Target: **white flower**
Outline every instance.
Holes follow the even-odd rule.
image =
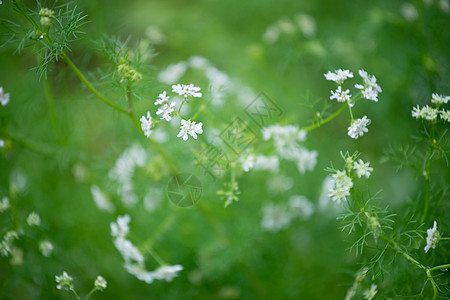
[[[154,272],[152,272],[145,270],[143,266],[139,264],[135,264],[125,263],[125,268],[129,273],[133,275],[138,279],[147,283],[147,284],[151,284],[154,280],[155,279],[154,274]]]
[[[411,113],[412,113],[412,117],[416,118],[417,119],[424,118],[424,113],[423,109],[420,108],[418,104],[415,108],[414,106],[413,109]]]
[[[338,69],[337,71],[333,72],[329,71],[325,74],[324,75],[326,79],[330,81],[334,81],[340,85],[348,78],[353,78],[353,73],[348,70],[346,70]]]
[[[114,240],[114,244],[117,250],[119,251],[126,263],[130,263],[132,260],[141,264],[144,262],[144,258],[140,251],[132,244],[132,242],[122,237],[119,237]]]
[[[359,75],[363,78],[364,84],[365,85],[355,84],[355,88],[363,90],[362,94],[365,99],[372,100],[376,102],[378,101],[378,93],[382,93],[381,87],[376,83],[376,79],[374,75],[369,75],[366,71],[362,70],[359,70]]]
[[[101,276],[97,276],[97,277],[94,283],[94,287],[98,290],[103,291],[107,286],[107,281]]]
[[[437,229],[437,223],[435,220],[432,228],[427,229],[427,236],[426,241],[427,245],[424,247],[424,251],[427,253],[430,249],[431,248],[435,248],[440,239],[440,235]]]
[[[0,102],[2,106],[6,106],[9,103],[10,99],[10,94],[8,93],[4,93],[3,87],[0,87]]]
[[[278,172],[279,168],[279,160],[277,156],[271,156],[257,155],[255,159],[255,164],[254,169],[257,170],[268,170],[274,173]]]
[[[446,120],[448,122],[450,122],[450,110],[447,110],[443,109],[440,111],[440,115],[441,119]]]
[[[163,93],[159,94],[157,99],[154,104],[156,105],[160,105],[166,103],[168,103],[168,101],[170,97],[171,96],[167,96],[167,92],[165,90]]]
[[[55,276],[56,281],[57,285],[57,289],[62,290],[60,289],[69,290],[73,289],[72,277],[70,276],[64,271],[62,275],[60,276]]]
[[[365,176],[367,178],[369,178],[373,169],[374,168],[369,167],[370,162],[364,163],[360,158],[357,163],[356,161],[353,166],[353,169],[356,170],[356,175],[357,173],[358,178],[360,178],[363,176]]]
[[[312,171],[316,165],[317,161],[318,152],[314,150],[311,151],[301,148],[296,152],[295,159],[296,164],[297,162],[297,167],[300,173],[304,174],[307,170]]]
[[[429,121],[431,121],[436,120],[438,111],[438,109],[433,108],[427,105],[422,109],[423,117],[424,118]]]
[[[255,166],[255,162],[256,158],[255,155],[254,155],[248,151],[245,154],[239,157],[239,163],[242,165],[243,171],[247,172]]]
[[[418,17],[419,16],[417,11],[414,5],[410,3],[406,2],[405,2],[401,5],[400,10],[400,12],[405,19],[409,22],[411,22],[415,21]]]
[[[188,134],[192,136],[195,139],[197,139],[197,133],[200,134],[204,133],[203,132],[202,127],[202,122],[198,123],[198,125],[195,121],[191,121],[190,119],[188,120],[181,120],[181,125],[180,127],[181,129],[177,136],[178,137],[182,137],[185,142],[188,138]]]
[[[372,284],[370,288],[371,289],[366,289],[364,292],[364,299],[367,300],[372,300],[375,296],[377,293],[377,286],[376,284]]]
[[[149,138],[152,132],[152,128],[151,130],[152,124],[152,119],[150,113],[151,112],[147,112],[147,117],[143,116],[142,116],[140,120],[141,124],[141,127],[146,137]]]
[[[277,205],[272,203],[268,203],[263,206],[262,210],[263,216],[261,222],[261,227],[265,230],[271,232],[275,232],[279,231],[288,227],[290,223],[292,218],[290,213],[289,213],[288,209],[285,205],[279,204]]]
[[[358,139],[358,137],[363,136],[364,133],[368,132],[367,125],[371,124],[370,123],[370,119],[367,118],[367,116],[365,116],[361,119],[357,119],[353,121],[350,127],[348,127],[348,134],[351,138]]]
[[[4,196],[0,202],[0,213],[2,213],[8,209],[10,208],[10,202],[9,198],[5,197]]]
[[[183,266],[179,265],[175,265],[171,266],[162,266],[153,272],[154,279],[165,280],[169,282],[172,281],[174,277],[178,276],[178,272],[182,270],[183,270]]]
[[[169,104],[164,104],[163,108],[158,108],[156,115],[162,115],[161,119],[165,119],[168,122],[170,122],[172,118],[172,114],[174,110],[174,108],[173,108],[176,104],[176,102],[174,101]]]
[[[350,177],[348,177],[344,171],[337,171],[336,173],[332,175],[333,181],[333,186],[331,190],[330,189],[329,197],[334,201],[341,202],[341,201],[346,199],[346,197],[350,196],[350,190],[353,186],[353,183]]]
[[[127,214],[122,216],[118,216],[117,221],[118,222],[111,222],[110,225],[111,232],[111,236],[116,237],[126,237],[129,231],[129,224],[131,220],[130,216]]]
[[[336,99],[338,103],[339,102],[343,102],[347,101],[350,102],[350,99],[351,95],[349,95],[350,91],[348,88],[346,91],[342,91],[341,86],[338,86],[337,90],[335,92],[331,91],[332,95],[330,96],[330,100]]]
[[[185,98],[200,98],[202,97],[202,93],[199,93],[200,89],[200,87],[196,87],[192,84],[186,85],[182,84],[178,84],[176,85],[172,85],[172,91]]]
[[[5,145],[5,141],[4,140],[0,138],[0,148],[3,148]]]
[[[39,226],[40,224],[40,218],[38,214],[34,212],[31,212],[27,218],[27,224],[30,226]]]
[[[100,210],[103,210],[112,213],[116,210],[114,206],[110,201],[108,197],[103,193],[97,185],[92,185],[90,190],[93,197],[95,203]]]
[[[158,75],[158,80],[161,82],[168,84],[173,84],[176,82],[183,76],[187,69],[187,63],[183,61],[177,62],[179,63],[169,65],[165,70],[161,71]]]
[[[446,96],[440,95],[436,93],[433,93],[432,96],[431,102],[435,104],[441,105],[442,104],[447,104],[450,99],[450,96]]]
[[[292,195],[288,201],[288,205],[294,217],[295,216],[301,217],[305,219],[306,219],[310,217],[314,212],[314,206],[305,196],[297,195]]]
[[[47,240],[43,240],[39,242],[39,249],[43,256],[48,257],[50,257],[51,253],[53,252],[54,248],[53,244]]]

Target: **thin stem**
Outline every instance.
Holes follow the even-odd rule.
[[[131,87],[129,83],[127,86],[127,94],[128,110],[128,114],[131,115],[133,113],[132,108],[132,98]]]
[[[443,269],[447,269],[450,268],[450,263],[448,264],[446,264],[437,266],[430,268],[429,269],[430,272],[437,270]]]
[[[148,246],[146,250],[150,253],[155,260],[162,266],[164,266],[168,264],[155,252],[151,246]]]
[[[123,109],[111,102],[107,99],[96,89],[92,85],[81,72],[67,56],[63,53],[62,52],[61,56],[63,59],[68,65],[76,74],[79,78],[94,95],[106,104],[116,110],[122,113],[129,115],[127,111]]]
[[[2,130],[4,131],[1,131],[4,136],[9,138],[14,141],[18,144],[41,155],[50,156],[57,151],[46,145],[36,143],[29,140],[22,139],[13,135],[6,130]]]
[[[89,299],[92,294],[97,291],[97,289],[95,286],[87,295],[84,299],[85,300]]]
[[[426,167],[424,171],[425,181],[425,192],[424,207],[423,214],[421,219],[421,223],[425,223],[426,219],[428,213],[430,197],[430,184],[431,186],[430,179],[431,175],[432,159],[433,149],[430,149],[430,153],[427,157],[426,163]]]
[[[78,300],[81,300],[79,296],[75,290],[74,288],[70,288],[70,289],[74,294]]]
[[[316,124],[309,126],[301,128],[301,130],[307,131],[311,131],[329,122],[338,116],[348,105],[348,103],[347,103],[343,106],[337,111],[335,113],[324,120],[320,121]]]

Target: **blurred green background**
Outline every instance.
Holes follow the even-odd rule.
[[[58,62],[49,69],[49,82],[54,94],[58,128],[53,128],[42,82],[32,69],[38,63],[32,47],[25,48],[21,55],[13,54],[15,48],[11,44],[0,48],[0,85],[11,94],[11,103],[0,109],[0,137],[7,141],[0,157],[0,197],[9,196],[12,202],[10,216],[0,215],[2,235],[13,224],[24,227],[27,215],[32,211],[38,212],[42,220],[40,228],[24,228],[25,232],[16,245],[23,249],[23,264],[13,266],[8,258],[0,257],[0,299],[72,299],[72,295],[56,290],[54,276],[66,271],[74,277],[77,290],[84,295],[90,290],[97,275],[101,275],[109,282],[105,292],[94,294],[93,299],[344,299],[362,259],[347,250],[353,239],[340,231],[336,211],[330,208],[320,209],[318,204],[327,165],[342,166],[339,151],[360,151],[375,170],[369,182],[372,192],[382,189],[380,205],[388,205],[394,213],[404,213],[423,186],[414,173],[406,169],[396,172],[392,164],[381,164],[384,148],[417,143],[411,139],[421,124],[410,117],[412,106],[428,103],[432,92],[449,95],[450,14],[443,1],[236,1],[123,1],[74,1],[78,8],[87,14],[89,23],[82,28],[86,33],[81,41],[74,43],[68,56],[108,95],[121,107],[126,107],[121,95],[108,84],[103,84],[98,70],[108,64],[106,57],[96,50],[96,42],[105,34],[131,38],[130,46],[145,38],[148,26],[156,26],[165,38],[154,46],[155,54],[144,78],[145,91],[135,105],[137,115],[142,115],[151,107],[156,96],[170,86],[158,81],[158,73],[171,64],[202,55],[220,70],[251,88],[256,94],[262,91],[282,108],[283,114],[277,122],[306,126],[325,102],[331,106],[325,114],[335,111],[339,106],[327,100],[333,85],[324,79],[323,73],[340,68],[351,69],[356,76],[358,68],[374,74],[383,90],[377,103],[367,101],[358,103],[353,112],[359,116],[367,115],[372,121],[367,135],[355,141],[347,136],[349,116],[345,112],[331,123],[309,133],[305,147],[319,151],[318,162],[314,171],[300,174],[294,164],[281,163],[280,174],[294,182],[288,191],[271,192],[267,187],[275,175],[268,173],[246,173],[239,177],[240,201],[224,209],[222,200],[216,194],[225,180],[212,181],[195,167],[192,151],[201,144],[190,140],[187,144],[175,137],[177,129],[166,126],[170,140],[162,145],[182,171],[195,172],[202,182],[203,193],[198,206],[184,209],[175,207],[167,200],[166,187],[170,175],[164,162],[130,121],[93,97],[64,62]],[[124,212],[131,215],[131,239],[137,243],[154,236],[154,248],[169,264],[181,264],[185,268],[173,282],[157,281],[149,285],[128,274],[110,236],[109,224]],[[141,201],[132,208],[126,208],[113,193],[114,183],[108,180],[108,173],[124,149],[136,144],[147,150],[148,163],[134,174],[134,184]],[[294,194],[306,196],[318,208],[310,219],[293,221],[288,229],[273,233],[261,230],[262,204],[269,202],[284,202]],[[245,117],[242,104],[229,95],[223,106],[203,115],[205,135],[210,124],[222,128],[236,115]],[[405,272],[392,269],[385,278],[373,281],[379,285],[379,299],[396,298],[395,293],[411,295],[420,292],[415,285],[400,286],[394,293],[389,287],[401,282]],[[286,28],[272,44],[263,38],[268,27],[279,22],[294,24],[298,14],[309,15],[315,25],[314,33]],[[94,184],[100,186],[118,207],[114,214],[98,210],[89,189]],[[159,207],[153,212],[145,211],[142,197],[149,188],[161,193]],[[204,75],[190,70],[179,82],[196,84],[209,96]],[[51,258],[42,257],[36,245],[43,238],[50,239],[56,248]],[[3,1],[0,11],[1,18],[12,18],[11,4]],[[448,168],[443,164],[437,167],[442,177],[436,181],[449,182]],[[17,188],[17,176],[26,177],[26,185]],[[437,210],[434,217],[444,220],[446,210]],[[146,254],[148,269],[158,265]],[[449,221],[442,223],[442,232],[449,232]],[[80,167],[85,176],[77,176]]]

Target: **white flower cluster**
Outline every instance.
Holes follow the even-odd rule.
[[[324,75],[327,80],[336,82],[339,85],[335,91],[331,91],[330,101],[335,99],[338,102],[347,102],[350,107],[354,106],[356,100],[353,100],[349,89],[343,90],[342,85],[344,81],[350,78],[353,78],[353,73],[348,70],[339,69],[333,72],[329,71]],[[377,84],[375,76],[369,74],[363,70],[359,70],[359,74],[363,80],[363,84],[354,84],[355,88],[361,90],[361,95],[363,98],[377,102],[378,100],[378,94],[382,92],[381,87]],[[370,123],[370,119],[365,116],[362,118],[352,119],[350,126],[348,128],[348,135],[352,138],[357,139],[368,131],[367,127]]]
[[[115,166],[110,170],[109,174],[109,178],[113,180],[117,181],[117,193],[121,198],[124,204],[129,207],[137,203],[138,199],[134,191],[134,187],[132,181],[133,175],[137,167],[143,167],[147,161],[147,155],[145,151],[140,145],[135,145],[130,148],[127,148],[120,156],[116,162]],[[104,208],[111,209],[111,207],[107,204]],[[96,202],[98,205],[97,201],[104,201],[96,198]],[[105,206],[105,203],[100,204]],[[94,190],[95,193],[95,187]]]
[[[277,124],[277,125],[270,126],[262,129],[263,140],[272,140],[276,149],[277,154],[280,158],[295,162],[300,173],[304,173],[307,171],[313,170],[316,164],[318,152],[314,150],[310,151],[302,147],[299,143],[306,140],[306,132],[302,130],[299,130],[298,126],[290,125],[282,126]],[[278,167],[278,163],[272,163],[272,165]],[[255,165],[259,165],[257,158]]]
[[[265,204],[262,208],[262,214],[261,227],[266,231],[273,232],[277,232],[284,229],[288,228],[288,227],[293,219],[298,218],[307,219],[313,214],[315,209],[314,206],[306,197],[298,195],[292,195],[287,204],[283,203],[276,204],[274,203],[269,203]]]
[[[43,240],[39,242],[39,249],[43,256],[48,257],[50,257],[54,249],[54,247],[52,243],[50,241],[46,240]]]
[[[73,281],[72,277],[67,274],[68,273],[64,271],[62,275],[58,276],[55,276],[55,278],[57,285],[57,289],[62,290],[71,290],[75,287],[73,285]]]
[[[3,87],[0,87],[0,103],[2,106],[6,106],[9,103],[10,99],[10,95],[9,93],[5,93]]]
[[[150,284],[155,280],[162,280],[171,281],[177,276],[179,271],[183,270],[182,265],[177,265],[169,266],[165,265],[160,267],[154,271],[147,271],[145,268],[145,261],[143,256],[137,247],[134,246],[132,242],[126,239],[126,237],[129,231],[129,224],[131,220],[130,215],[125,215],[117,217],[117,221],[110,223],[111,235],[114,239],[114,244],[122,256],[125,262],[124,266],[126,270],[140,280]]]
[[[169,122],[173,119],[176,104],[176,100],[169,103],[170,96],[168,96],[166,91],[163,91],[158,97],[154,103],[156,105],[161,105],[157,110],[156,115],[161,116],[160,119]],[[189,134],[195,139],[197,139],[197,134],[203,134],[202,122],[191,121],[191,119],[181,119],[180,131],[176,137],[182,137],[184,141],[187,141]],[[199,87],[196,87],[192,84],[187,85],[181,84],[172,85],[172,91],[182,97],[182,101],[189,103],[194,98],[201,98],[202,94]],[[141,127],[146,137],[149,138],[152,133],[152,127],[153,123],[150,112],[147,112],[147,116],[142,116],[140,120],[141,122]],[[184,103],[180,103],[179,111]]]
[[[346,200],[350,195],[350,191],[353,186],[353,177],[352,171],[355,171],[355,175],[359,178],[364,177],[369,178],[372,172],[373,172],[373,168],[369,166],[370,162],[365,163],[360,158],[356,163],[351,156],[347,156],[346,161],[346,170],[337,170],[332,176],[332,182],[330,185],[329,193],[328,195],[331,200],[339,203],[343,200]]]
[[[36,212],[31,212],[27,218],[27,224],[32,227],[33,226],[39,226],[40,224],[40,217]]]
[[[450,96],[445,96],[434,93],[433,92],[431,101],[436,107],[431,107],[427,105],[422,108],[418,105],[412,109],[412,117],[429,121],[436,121],[439,115],[441,119],[445,121],[450,122],[450,110],[443,109],[445,108],[440,109],[441,106],[446,104],[450,101]]]
[[[11,253],[13,246],[13,242],[14,240],[19,238],[18,233],[15,231],[8,231],[4,236],[1,242],[0,243],[0,255],[3,256],[8,256],[10,252]]]
[[[269,44],[273,44],[278,41],[278,40],[282,34],[287,35],[293,35],[298,34],[299,31],[305,38],[310,39],[314,38],[316,34],[316,23],[315,19],[311,15],[303,14],[296,14],[293,21],[285,17],[280,19],[276,23],[269,25],[264,33],[262,38],[265,43]]]
[[[439,232],[437,229],[437,223],[435,220],[433,226],[434,227],[427,229],[426,246],[424,247],[424,251],[427,253],[431,248],[435,248],[441,237]]]
[[[9,209],[10,207],[10,201],[8,197],[3,197],[1,201],[0,199],[0,213],[2,213]]]
[[[107,195],[102,192],[100,188],[96,185],[92,185],[90,189],[92,195],[95,203],[100,210],[106,211],[112,213],[115,211],[115,206],[112,204]]]
[[[376,284],[372,284],[370,288],[365,290],[364,293],[364,299],[367,300],[372,300],[374,298],[378,291],[377,289],[377,285]]]

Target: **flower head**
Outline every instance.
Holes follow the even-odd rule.
[[[51,257],[50,256],[53,251],[54,247],[51,242],[50,242],[47,240],[43,240],[39,242],[39,249],[43,256],[47,257]]]
[[[166,103],[168,103],[168,101],[170,97],[171,96],[167,96],[167,92],[165,90],[163,93],[159,94],[157,99],[154,104],[156,105],[160,105]]]
[[[2,106],[6,106],[9,103],[10,99],[10,94],[8,93],[4,93],[3,87],[0,87],[0,102]]]
[[[27,218],[27,224],[30,226],[39,226],[40,224],[40,218],[38,214],[34,212],[32,212]]]
[[[5,197],[4,196],[0,202],[0,213],[2,213],[10,208],[10,202],[9,198]]]
[[[169,104],[164,104],[163,108],[158,108],[156,115],[162,115],[161,119],[165,119],[168,122],[170,122],[172,118],[172,114],[174,110],[174,108],[173,108],[176,104],[176,102],[174,101]]]
[[[335,92],[331,91],[332,95],[330,96],[330,100],[336,99],[337,102],[346,102],[346,101],[350,102],[350,99],[351,95],[349,95],[350,91],[349,89],[348,89],[344,91],[341,88],[341,86],[338,86],[337,90]]]
[[[344,171],[337,171],[336,173],[332,175],[333,185],[330,191],[329,196],[333,201],[341,202],[341,201],[346,199],[350,194],[350,190],[353,186],[353,183],[350,177],[348,177]]]
[[[73,285],[73,280],[71,276],[70,276],[64,271],[62,275],[60,276],[55,276],[56,281],[57,285],[57,289],[62,290],[70,290],[74,288]]]
[[[353,166],[354,171],[355,170],[358,177],[358,178],[362,178],[360,177],[364,176],[367,178],[369,178],[373,169],[374,168],[369,167],[370,162],[364,163],[360,158],[357,163],[356,161]]]
[[[362,94],[365,99],[371,100],[377,102],[378,100],[378,93],[382,93],[381,87],[376,83],[376,79],[374,75],[369,75],[366,71],[362,70],[359,70],[359,74],[362,78],[364,82],[364,85],[359,84],[355,84],[355,87],[362,90]]]
[[[364,299],[367,300],[372,300],[375,296],[377,293],[377,286],[376,284],[372,284],[370,288],[371,289],[366,289],[364,292]]]
[[[440,112],[440,116],[442,120],[447,120],[445,121],[450,122],[450,110],[448,110],[442,109]]]
[[[199,93],[200,89],[200,87],[196,87],[192,84],[186,85],[182,84],[178,84],[176,85],[172,85],[172,91],[185,98],[185,99],[190,98],[200,98],[202,97],[202,93]]]
[[[357,139],[365,133],[368,132],[367,126],[370,124],[370,119],[368,119],[366,115],[361,119],[357,119],[353,121],[350,127],[348,127],[348,135],[352,138]]]
[[[140,119],[141,125],[142,131],[143,129],[144,135],[148,138],[149,138],[152,132],[152,128],[151,130],[152,124],[152,119],[150,113],[151,112],[147,112],[147,117],[143,116]]]
[[[98,290],[103,291],[107,286],[107,281],[101,276],[97,276],[97,277],[94,283],[94,287]]]
[[[184,269],[182,265],[174,265],[172,266],[162,266],[153,272],[154,279],[165,280],[169,282],[172,281],[174,277],[178,276],[178,272]]]
[[[118,216],[117,221],[118,222],[112,222],[110,223],[111,235],[114,237],[120,237],[125,238],[129,231],[129,224],[131,220],[130,215],[126,214],[122,216]]]
[[[447,104],[450,99],[450,96],[446,96],[440,95],[436,93],[433,93],[432,96],[431,102],[435,104],[441,105],[442,104]]]
[[[353,73],[348,70],[345,70],[339,69],[334,72],[329,71],[325,74],[324,75],[326,79],[330,81],[334,81],[340,85],[348,78],[353,78]]]
[[[435,220],[433,226],[434,227],[427,229],[427,236],[426,241],[427,245],[424,247],[424,251],[427,253],[430,249],[431,248],[435,248],[440,239],[440,234],[437,229],[437,223]]]
[[[188,120],[181,120],[181,125],[180,127],[181,129],[177,136],[178,137],[182,137],[185,142],[188,138],[188,134],[192,136],[195,139],[197,139],[197,133],[200,134],[204,133],[203,132],[202,127],[202,122],[198,123],[198,125],[195,121],[191,121],[190,119]]]

